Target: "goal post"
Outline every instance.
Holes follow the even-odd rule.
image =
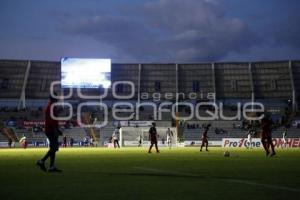
[[[141,146],[146,146],[150,145],[149,136],[149,131],[150,127],[121,127],[119,131],[120,146],[125,146],[129,147],[129,146],[133,147],[134,146],[138,147],[141,142]],[[167,137],[166,132],[168,128],[166,127],[156,127],[157,132],[158,136],[158,145],[161,146],[167,146]],[[170,129],[173,133],[173,137],[171,139],[172,146],[176,146],[177,144],[177,131],[176,127],[170,127]]]

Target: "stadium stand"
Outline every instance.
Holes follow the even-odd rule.
[[[213,101],[224,104],[224,115],[229,116],[235,115],[238,102],[244,103],[248,101],[255,100],[263,103],[268,111],[272,114],[274,121],[280,121],[289,109],[294,123],[297,118],[298,103],[300,99],[300,61],[271,61],[269,62],[244,62],[222,63],[152,64],[143,64],[133,63],[129,64],[113,63],[111,78],[113,82],[126,80],[134,83],[134,94],[132,98],[125,101],[133,103],[150,101],[158,105],[163,101],[176,102],[190,102],[194,105],[199,102]],[[49,87],[53,81],[61,81],[60,62],[17,60],[0,60],[0,119],[7,127],[10,120],[19,124],[25,121],[43,121],[43,109],[49,96]],[[245,135],[245,130],[242,129],[243,119],[239,121],[227,121],[217,120],[212,122],[198,121],[194,117],[186,122],[182,128],[183,140],[194,140],[199,139],[202,124],[213,123],[209,133],[211,139],[218,140],[223,137],[240,137]],[[93,130],[95,137],[101,143],[108,142],[115,128],[111,110],[114,103],[119,101],[113,97],[111,89],[107,96],[101,100],[109,106],[108,125],[100,129]],[[21,138],[25,134],[29,141],[45,142],[45,138],[42,132],[43,127],[35,133],[31,129],[27,129],[13,125],[16,137]],[[82,141],[84,137],[89,137],[93,135],[90,130],[74,126],[64,129],[64,133],[68,138],[72,138],[77,142]],[[155,117],[150,107],[143,106],[140,110],[139,120],[146,121],[152,121]],[[162,119],[157,122],[166,127],[176,125],[170,113],[162,113]],[[75,111],[81,101],[75,91],[73,96],[65,101],[71,102]],[[89,110],[92,119],[103,120],[103,112],[98,109]],[[124,95],[132,93],[129,85],[125,84],[117,88],[117,93]],[[289,131],[289,137],[297,137],[298,128],[294,125]],[[82,93],[93,95],[98,94],[100,89],[85,89]],[[179,116],[187,116],[190,112],[187,108],[179,108]],[[280,136],[284,128],[280,128],[274,131],[274,136]],[[65,94],[69,93],[68,89],[61,89],[58,84],[56,89]],[[0,133],[0,142],[8,139]],[[202,116],[207,115],[203,109],[199,111]],[[214,93],[216,98],[209,98],[210,93]],[[196,98],[191,98],[190,93],[196,94]],[[175,93],[180,94],[177,100]],[[188,125],[195,123],[195,127]]]

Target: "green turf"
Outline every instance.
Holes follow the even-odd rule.
[[[290,149],[284,150],[278,149],[278,156],[271,158],[265,158],[262,149],[252,150],[230,150],[231,156],[227,158],[223,157],[224,148],[211,148],[209,152],[199,152],[199,148],[184,148],[172,149],[162,148],[160,154],[147,154],[146,148],[129,148],[117,149],[95,148],[71,148],[61,149],[57,155],[57,166],[65,170],[60,174],[44,173],[35,166],[35,162],[47,151],[44,147],[40,149],[0,149],[0,193],[1,199],[92,199],[161,199],[165,200],[172,199],[266,199],[297,199],[300,195],[300,149]]]

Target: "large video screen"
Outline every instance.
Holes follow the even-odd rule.
[[[98,59],[76,58],[61,58],[61,84],[63,88],[109,88],[111,85],[111,59]]]

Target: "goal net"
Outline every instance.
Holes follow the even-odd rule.
[[[121,127],[119,131],[120,146],[135,146],[137,147],[140,146],[146,146],[150,145],[149,136],[149,131],[150,127]],[[168,128],[164,127],[156,127],[157,132],[158,136],[158,145],[161,146],[168,146],[167,140],[168,138],[166,133]],[[177,142],[177,132],[176,128],[171,127],[170,129],[173,133],[173,137],[170,138],[172,146],[176,146]]]

